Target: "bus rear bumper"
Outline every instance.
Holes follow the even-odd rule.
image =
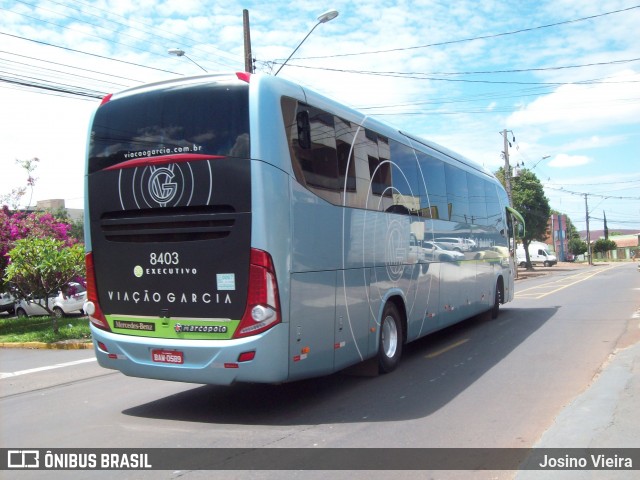
[[[128,376],[202,384],[229,385],[236,382],[282,383],[289,378],[288,364],[288,348],[289,338],[287,324],[280,324],[261,334],[241,339],[225,340],[181,340],[141,337],[111,333],[91,326],[94,349],[98,362],[102,367],[117,370]],[[251,360],[241,361],[252,356],[247,352],[256,352]]]

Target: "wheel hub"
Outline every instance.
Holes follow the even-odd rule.
[[[382,344],[383,350],[385,355],[390,358],[394,356],[396,352],[398,345],[398,331],[394,319],[389,316],[384,319],[381,332],[382,340]]]

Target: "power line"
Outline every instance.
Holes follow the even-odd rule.
[[[624,224],[638,224],[637,219],[636,221],[630,220],[619,220],[607,218],[607,223]],[[595,217],[590,215],[590,219],[602,221],[604,221],[604,218]]]
[[[442,76],[453,76],[487,74],[524,73],[528,72],[551,71],[599,66],[614,65],[630,63],[640,61],[640,58],[633,58],[601,62],[584,64],[549,67],[503,70],[474,71],[464,72],[408,72],[386,71],[377,71],[337,69],[296,64],[287,64],[293,67],[317,70],[336,71],[342,73],[346,73],[379,76],[384,76],[414,79],[426,76],[430,80],[444,80],[455,81],[457,80],[431,78],[431,76],[441,75]],[[570,83],[603,83],[596,80],[591,80],[579,81]],[[535,85],[561,85],[566,83],[550,83],[536,82]],[[474,81],[481,83],[521,83],[519,82],[506,82]],[[611,82],[614,83],[628,83],[626,82]],[[466,80],[469,82],[475,82],[472,80]],[[530,84],[529,81],[523,84]]]
[[[136,82],[141,82],[138,80],[109,73],[102,72],[74,66],[57,62],[54,62],[50,60],[46,60],[19,54],[12,52],[4,51],[0,50],[0,53],[11,55],[23,58],[37,61],[59,66],[61,66],[72,69],[91,73],[95,73],[101,75]],[[18,62],[12,62],[15,63],[20,63]]]
[[[570,65],[554,67],[546,67],[522,69],[500,70],[481,71],[459,72],[434,72],[430,75],[465,75],[488,74],[518,73],[540,71],[550,71],[598,66],[622,64],[639,61],[640,58],[633,58],[631,59],[625,59],[584,64]]]
[[[523,33],[564,25],[581,22],[605,16],[629,11],[635,9],[640,8],[640,5],[639,5],[586,17],[527,28],[494,34],[490,34],[474,37],[435,43],[423,45],[382,50],[354,53],[347,53],[324,56],[304,57],[298,59],[320,59],[377,54],[412,50],[453,44],[495,38]]]
[[[630,200],[640,200],[640,197],[636,197],[620,196],[599,194],[583,192],[577,192],[568,190],[563,188],[564,187],[556,188],[552,187],[548,185],[543,186],[555,191],[558,191],[572,195],[582,196],[586,195],[604,199]]]
[[[46,73],[49,72],[54,75],[59,73],[59,76],[68,77],[70,76],[74,79],[79,79],[79,78],[101,82],[119,87],[128,87],[128,85],[113,82],[106,80],[96,79],[95,77],[91,77],[70,72],[66,72],[61,70],[53,69],[35,65],[27,63],[14,61],[10,61],[10,66],[20,65],[37,71]],[[0,62],[8,62],[8,61],[0,58]],[[70,68],[74,68],[76,67],[67,66]]]
[[[613,185],[631,183],[640,183],[640,179],[636,180],[618,181],[610,182],[588,183],[573,183],[570,185],[575,186],[592,186],[609,185]]]
[[[50,83],[39,83],[36,81],[26,81],[9,77],[0,76],[0,82],[32,88],[55,92],[64,93],[75,96],[94,98],[103,98],[107,93],[92,91],[70,85]]]
[[[47,46],[85,55],[125,64],[148,69],[176,75],[183,75],[179,73],[167,70],[149,66],[105,56],[93,53],[83,51],[49,43],[47,42],[31,39],[24,37],[3,32],[0,32],[0,35],[3,35],[22,40]]]
[[[609,81],[600,79],[601,78],[568,82],[541,82],[525,81],[503,80],[479,80],[465,79],[443,78],[432,76],[436,74],[421,73],[383,72],[322,67],[316,67],[305,65],[300,65],[295,64],[288,64],[288,66],[306,69],[355,74],[407,79],[414,80],[425,80],[458,83],[489,84],[506,85],[536,85],[551,86],[574,85],[616,84],[631,83],[640,83],[640,80]]]
[[[0,88],[19,91],[31,90],[35,93],[50,96],[65,98],[71,98],[79,100],[95,102],[95,97],[92,96],[90,97],[82,95],[77,95],[72,92],[58,92],[53,89],[49,88],[41,88],[33,86],[27,86],[23,87],[17,84],[14,85],[13,82],[5,82],[0,78]]]

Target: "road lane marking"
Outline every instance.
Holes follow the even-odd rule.
[[[0,372],[0,379],[10,378],[18,376],[23,375],[45,371],[54,369],[67,367],[96,361],[95,357],[90,358],[69,362],[63,363],[41,367],[13,372]]]
[[[540,299],[587,280],[598,274],[609,270],[616,267],[618,265],[614,265],[606,268],[600,269],[594,271],[582,272],[566,277],[564,277],[516,292],[514,297],[521,298],[525,298]],[[566,283],[568,281],[571,283]]]
[[[455,343],[435,352],[433,352],[425,356],[425,358],[430,358],[428,359],[434,358],[451,350],[460,346],[469,341],[468,337],[467,339],[463,339]]]

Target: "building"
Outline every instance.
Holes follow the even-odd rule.
[[[66,211],[70,219],[74,221],[78,221],[83,219],[83,215],[84,213],[83,209],[75,209],[65,208],[65,199],[51,199],[47,200],[37,201],[36,210],[41,211],[57,211],[62,210]]]
[[[567,261],[570,256],[568,247],[567,220],[567,216],[563,214],[552,214],[548,220],[547,229],[547,238],[544,242],[550,246],[552,251],[554,251],[559,261]]]
[[[617,246],[616,250],[611,252],[612,259],[624,260],[627,259],[636,259],[640,260],[640,233],[629,235],[618,235],[610,236],[609,239],[615,242]]]

